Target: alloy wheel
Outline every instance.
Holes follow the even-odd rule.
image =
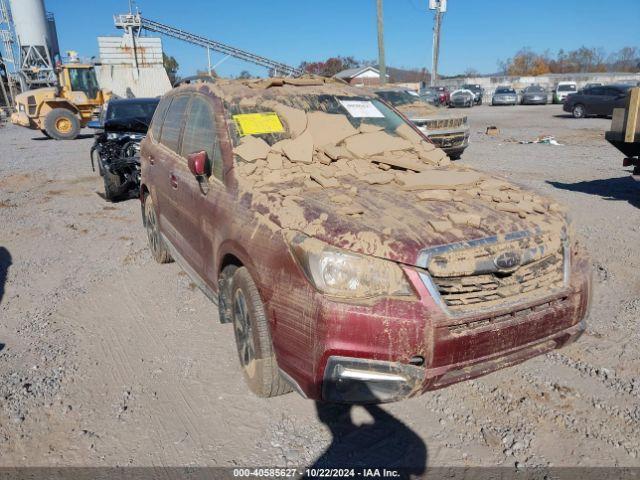
[[[237,342],[240,362],[243,367],[248,366],[255,358],[255,351],[253,339],[253,333],[250,316],[245,297],[241,289],[237,289],[234,295],[234,304],[233,309],[234,326]]]

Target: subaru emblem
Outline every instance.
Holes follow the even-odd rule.
[[[493,260],[494,264],[500,271],[507,272],[512,271],[519,267],[522,261],[522,257],[520,253],[516,251],[506,251],[496,256]]]

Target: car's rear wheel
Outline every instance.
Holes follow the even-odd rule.
[[[173,261],[161,235],[160,235],[157,217],[151,196],[147,193],[144,198],[143,210],[144,214],[144,225],[146,229],[149,247],[153,257],[158,263],[169,263]]]
[[[262,397],[272,397],[290,392],[293,388],[281,377],[273,348],[266,313],[256,285],[246,267],[240,267],[235,272],[232,279],[231,297],[232,303],[231,311],[238,354],[240,363],[246,382],[253,393]]]
[[[572,110],[572,114],[574,118],[578,119],[585,118],[586,116],[586,109],[584,105],[580,104],[577,104],[573,106]]]

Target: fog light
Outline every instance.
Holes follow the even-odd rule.
[[[323,400],[340,403],[380,403],[393,401],[408,397],[420,390],[424,377],[424,369],[414,366],[399,363],[333,356],[328,359],[323,382]]]

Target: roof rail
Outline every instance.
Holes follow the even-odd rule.
[[[215,83],[216,79],[213,76],[204,74],[206,75],[196,75],[183,78],[176,81],[173,85],[174,88],[183,85],[200,82],[207,83]]]

